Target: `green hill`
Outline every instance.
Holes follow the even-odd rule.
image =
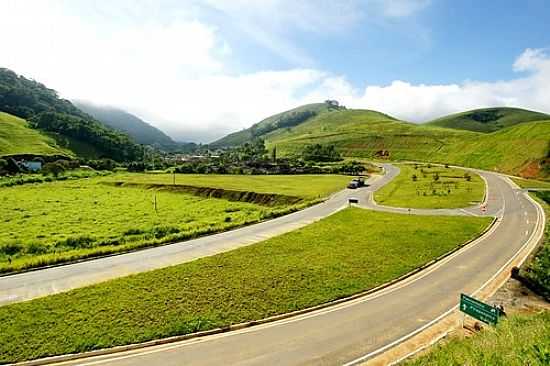
[[[93,117],[104,124],[119,131],[127,134],[138,143],[157,147],[157,148],[171,151],[178,148],[179,144],[175,142],[163,132],[137,117],[123,110],[117,108],[106,106],[99,106],[83,101],[73,101],[76,107]]]
[[[313,117],[330,112],[340,110],[342,107],[333,106],[327,103],[316,103],[304,105],[275,115],[273,115],[255,124],[249,128],[228,135],[208,145],[212,147],[227,147],[240,145],[254,138],[261,137],[271,132],[281,128],[288,129],[292,129],[293,127],[302,123]]]
[[[107,127],[89,115],[76,108],[70,101],[59,98],[56,92],[37,82],[18,75],[12,71],[4,68],[0,68],[0,111],[8,113],[27,120],[29,127],[42,131],[55,138],[60,146],[67,147],[75,152],[78,156],[97,158],[105,157],[120,161],[134,160],[142,155],[142,148],[136,144],[126,135]]]
[[[30,128],[27,122],[22,119],[6,113],[0,112],[0,156],[19,155],[27,154],[45,156],[72,156],[71,152],[65,149],[59,147],[54,139],[34,129]]]
[[[494,108],[478,109],[450,115],[428,122],[426,125],[480,132],[494,132],[506,127],[510,127],[517,124],[542,120],[550,120],[550,115],[518,108],[510,108],[503,107],[499,108]]]
[[[279,128],[259,136],[266,140],[268,148],[276,147],[280,156],[298,155],[308,144],[330,144],[335,146],[347,157],[378,159],[426,161],[447,163],[500,171],[512,174],[519,174],[530,177],[550,177],[548,169],[550,134],[550,120],[518,124],[492,133],[484,133],[403,122],[382,113],[366,110],[339,110],[328,113],[320,113],[291,128]]]

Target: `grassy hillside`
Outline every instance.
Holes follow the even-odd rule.
[[[346,157],[381,158],[384,152],[388,152],[390,160],[410,160],[448,163],[492,170],[496,169],[510,174],[520,174],[530,177],[548,177],[548,170],[542,171],[543,159],[547,159],[550,137],[550,120],[519,124],[493,133],[485,133],[436,127],[429,125],[419,125],[399,121],[381,113],[367,110],[342,110],[318,115],[291,129],[278,129],[265,135],[269,149],[275,145],[280,155],[291,155],[300,152],[306,145],[316,143],[336,145]]]
[[[507,127],[522,123],[531,122],[542,120],[550,120],[550,115],[517,108],[491,108],[472,110],[443,117],[427,123],[426,125],[480,132],[494,132]]]
[[[279,128],[292,128],[293,125],[300,123],[316,115],[319,115],[336,109],[335,108],[331,108],[325,103],[315,103],[301,106],[272,116],[265,119],[247,129],[230,134],[210,144],[210,146],[217,147],[237,146],[256,137],[260,137],[270,132]]]
[[[54,155],[71,155],[69,151],[59,147],[54,139],[36,130],[30,128],[27,122],[24,120],[6,113],[0,112],[0,156],[26,154],[49,156]]]
[[[30,127],[54,135],[60,146],[81,146],[88,145],[85,150],[93,149],[92,157],[107,157],[119,161],[129,161],[134,160],[142,156],[142,148],[136,144],[126,135],[106,126],[74,106],[70,101],[61,99],[55,91],[38,82],[31,80],[19,75],[8,69],[0,68],[0,111],[8,113],[27,120]]]

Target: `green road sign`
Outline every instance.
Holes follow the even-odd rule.
[[[500,315],[499,309],[493,306],[484,303],[476,299],[461,293],[460,304],[460,311],[461,311],[485,323],[490,324],[496,325],[498,321],[499,313]]]

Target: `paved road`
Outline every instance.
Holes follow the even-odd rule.
[[[345,189],[324,202],[301,211],[268,221],[222,233],[179,243],[147,249],[125,254],[91,260],[73,264],[28,272],[20,274],[0,277],[0,306],[65,291],[119,277],[187,262],[198,258],[216,254],[259,242],[271,237],[303,227],[346,207],[348,198],[357,196],[357,190]],[[391,180],[396,175],[386,175],[381,177],[376,177],[370,180],[375,188],[385,184]],[[374,188],[368,187],[363,194]]]
[[[498,215],[498,222],[486,235],[425,271],[401,283],[361,299],[286,320],[254,327],[235,332],[211,336],[109,356],[91,358],[67,364],[100,365],[211,365],[218,364],[241,365],[333,365],[350,363],[407,335],[438,317],[456,305],[461,292],[473,293],[504,266],[527,242],[536,240],[544,228],[543,215],[539,208],[520,191],[513,188],[503,177],[489,173],[483,173],[488,182],[489,190],[488,203]],[[372,190],[383,184],[394,171],[386,165],[389,176],[373,184],[372,188],[353,193],[368,197]],[[329,205],[339,206],[343,203],[335,198]],[[347,191],[340,199],[351,194]]]

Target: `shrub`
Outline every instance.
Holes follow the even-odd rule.
[[[23,249],[23,245],[19,243],[13,242],[5,244],[3,244],[0,248],[0,253],[2,253],[8,256],[12,256],[17,254],[21,252]]]

